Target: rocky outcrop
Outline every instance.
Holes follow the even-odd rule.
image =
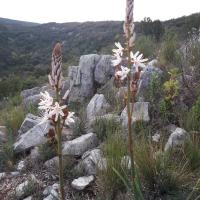
[[[45,137],[48,131],[51,126],[49,121],[47,121],[38,124],[29,130],[25,133],[18,137],[17,141],[14,144],[14,151],[17,153],[25,151],[37,145],[39,145],[47,142],[47,137]]]
[[[166,151],[170,149],[180,147],[184,145],[185,141],[189,138],[188,134],[184,129],[180,128],[176,128],[175,130],[170,136],[165,146],[164,150]]]
[[[110,106],[107,102],[103,94],[95,94],[91,100],[90,101],[88,105],[86,110],[87,114],[87,119],[90,125],[96,118],[96,117],[101,116],[106,114],[110,107]]]
[[[41,122],[41,118],[34,115],[30,113],[26,115],[26,117],[23,122],[19,130],[18,131],[19,135],[23,134],[25,133],[36,125]]]
[[[149,112],[149,102],[136,102],[135,104],[134,102],[133,110],[132,119],[132,123],[139,122],[148,122],[150,121]],[[122,125],[127,128],[128,124],[127,107],[124,107],[126,108],[122,111],[121,115]],[[129,105],[132,107],[132,104]]]
[[[69,67],[69,74],[71,91],[69,101],[72,102],[82,102],[83,100],[91,98],[94,94],[96,90],[96,87],[99,86],[103,85],[112,77],[114,73],[114,69],[111,63],[112,56],[107,55],[103,55],[91,54],[92,55],[87,55],[81,56],[79,64],[79,66],[73,66]]]
[[[53,96],[55,95],[55,91],[49,86],[43,86],[41,87],[37,87],[30,89],[24,90],[21,92],[22,102],[24,108],[27,109],[31,106],[37,107],[41,97],[40,92],[48,91],[49,92],[51,96]],[[64,95],[67,90],[69,89],[70,85],[69,81],[66,77],[63,82],[63,87],[61,91],[61,95]]]
[[[146,99],[146,94],[148,94],[151,81],[154,75],[155,78],[156,76],[156,81],[157,87],[161,87],[160,86],[162,82],[162,76],[163,72],[160,68],[150,65],[148,65],[143,72],[140,79],[139,83],[139,87],[137,95],[138,100],[139,99],[143,99],[143,101],[148,101],[150,100]]]
[[[88,133],[88,134],[83,135],[73,140],[63,143],[63,149],[62,151],[63,155],[70,155],[79,156],[83,155],[83,153],[97,146],[98,144],[98,140],[96,134],[92,133]]]

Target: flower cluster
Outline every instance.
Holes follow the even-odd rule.
[[[43,121],[48,120],[52,120],[55,122],[57,122],[60,115],[60,118],[65,120],[65,124],[68,125],[70,124],[68,123],[74,123],[74,117],[73,119],[74,112],[68,112],[67,107],[66,105],[59,105],[59,103],[58,102],[54,102],[53,98],[50,95],[46,90],[43,94],[41,91],[41,97],[39,105],[39,109],[43,111]]]
[[[64,94],[62,98],[60,96],[60,91],[62,88],[62,83],[63,79],[62,74],[62,57],[61,44],[57,43],[53,49],[51,67],[51,74],[47,77],[49,77],[49,82],[55,91],[57,95],[55,101],[53,98],[46,90],[43,94],[43,92],[40,93],[41,97],[38,108],[43,111],[43,121],[50,120],[55,123],[58,122],[58,119],[62,120],[63,124],[69,125],[69,123],[74,123],[74,117],[73,119],[74,112],[69,112],[67,106],[63,104],[63,100],[67,99],[70,93],[70,90],[67,90],[65,94]]]
[[[131,69],[122,65],[122,62],[126,63],[127,61],[128,63],[128,58],[123,58],[123,55],[126,50],[126,49],[122,47],[122,45],[118,42],[119,43],[115,43],[115,44],[117,48],[112,50],[114,54],[114,59],[112,60],[112,64],[115,68],[115,78],[122,81],[126,78],[131,70]],[[133,68],[137,72],[141,71],[145,66],[144,63],[149,59],[143,59],[143,54],[140,54],[138,50],[134,55],[132,51],[130,51],[131,64]]]
[[[116,80],[121,82],[122,81],[127,78],[129,74],[133,71],[137,74],[133,74],[133,78],[130,77],[131,87],[133,87],[132,90],[136,90],[133,88],[136,87],[138,81],[140,77],[140,73],[145,66],[144,63],[149,59],[143,59],[143,54],[140,54],[138,50],[135,54],[131,51],[134,46],[135,37],[136,37],[134,30],[135,29],[133,17],[134,1],[132,0],[126,0],[126,15],[125,19],[124,26],[123,26],[126,39],[126,48],[122,47],[122,45],[118,42],[115,43],[117,49],[113,49],[114,57],[113,61],[112,59],[112,64],[115,68],[115,76]],[[128,67],[124,66],[124,64],[128,64]],[[125,54],[127,57],[123,56]]]

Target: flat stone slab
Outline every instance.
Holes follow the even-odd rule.
[[[80,156],[87,151],[97,146],[98,144],[98,140],[96,134],[92,133],[88,133],[88,134],[83,135],[73,140],[63,143],[63,149],[62,151],[63,155],[69,155]]]
[[[78,179],[74,179],[71,184],[72,187],[77,190],[84,190],[88,185],[89,187],[90,183],[94,181],[94,177],[92,174],[91,176],[87,176],[79,177]]]

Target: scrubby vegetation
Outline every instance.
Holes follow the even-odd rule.
[[[100,105],[100,114],[95,113],[99,104],[94,103],[94,110],[88,109],[89,95],[87,101],[79,103],[69,101],[70,93],[74,85],[70,85],[65,96],[62,92],[62,80],[61,66],[63,53],[64,74],[67,75],[67,68],[71,64],[75,65],[80,55],[90,53],[106,53],[111,54],[112,43],[119,40],[123,40],[122,22],[76,23],[61,24],[51,23],[42,25],[34,24],[14,25],[12,31],[5,20],[0,28],[0,65],[0,71],[2,71],[0,82],[0,125],[6,127],[6,140],[0,138],[0,172],[10,172],[18,170],[19,160],[26,160],[28,166],[23,175],[31,173],[37,174],[40,180],[49,186],[60,180],[60,187],[54,190],[61,193],[61,200],[65,197],[70,199],[113,200],[142,200],[177,199],[196,200],[200,199],[200,89],[200,32],[200,14],[195,14],[190,16],[164,22],[156,21],[146,18],[140,23],[136,23],[135,29],[138,36],[134,45],[134,34],[129,20],[125,31],[127,48],[116,42],[118,49],[114,49],[115,73],[105,84],[97,84],[97,80],[94,81],[96,94],[101,94],[110,107],[106,110]],[[37,145],[38,151],[33,159],[32,145],[22,152],[15,152],[13,144],[19,139],[18,131],[27,113],[43,116],[43,120],[39,118],[30,120],[30,124],[38,120],[37,125],[41,125],[49,120],[51,127],[42,139],[41,145]],[[59,42],[53,52],[53,59],[49,82],[56,93],[56,98],[51,97],[50,93],[42,93],[43,97],[40,103],[40,110],[46,111],[42,113],[38,111],[37,106],[31,104],[26,108],[19,94],[22,90],[40,85],[48,81],[45,74],[49,73],[50,50],[55,40],[63,41],[64,50],[61,54],[61,46]],[[23,199],[31,194],[37,200],[45,198],[42,194],[44,188],[43,184],[34,185],[31,181],[20,198],[14,193],[10,199]],[[93,179],[91,185],[78,192],[73,187],[71,182],[81,176],[87,177],[91,175]],[[138,120],[137,115],[141,115],[145,112],[143,107],[137,109],[133,106],[137,103],[148,103],[147,113],[144,118]],[[146,69],[140,53],[131,54],[131,47],[135,53],[138,49],[151,61]],[[87,139],[84,145],[81,137],[92,133],[95,140]],[[43,163],[57,156],[60,158],[51,166]],[[144,88],[140,88],[145,76],[148,80]],[[127,107],[127,115],[123,116],[125,107]],[[91,121],[88,117],[91,113],[93,117]],[[0,186],[4,179],[0,177]],[[12,38],[12,45],[7,38]],[[145,90],[144,94],[140,95],[141,90]],[[73,114],[69,110],[75,111],[75,118]],[[5,76],[12,71],[13,75]],[[66,150],[61,149],[67,144]],[[63,156],[64,150],[68,152]],[[121,61],[125,66],[120,66]],[[75,94],[80,94],[75,90]]]

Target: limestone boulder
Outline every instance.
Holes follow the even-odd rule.
[[[136,102],[135,104],[134,102],[133,109],[132,120],[132,124],[136,122],[148,122],[150,121],[149,110],[149,102]],[[127,128],[128,124],[127,107],[124,107],[126,108],[122,111],[121,115],[122,125]],[[132,107],[132,104],[130,104],[130,107]]]

